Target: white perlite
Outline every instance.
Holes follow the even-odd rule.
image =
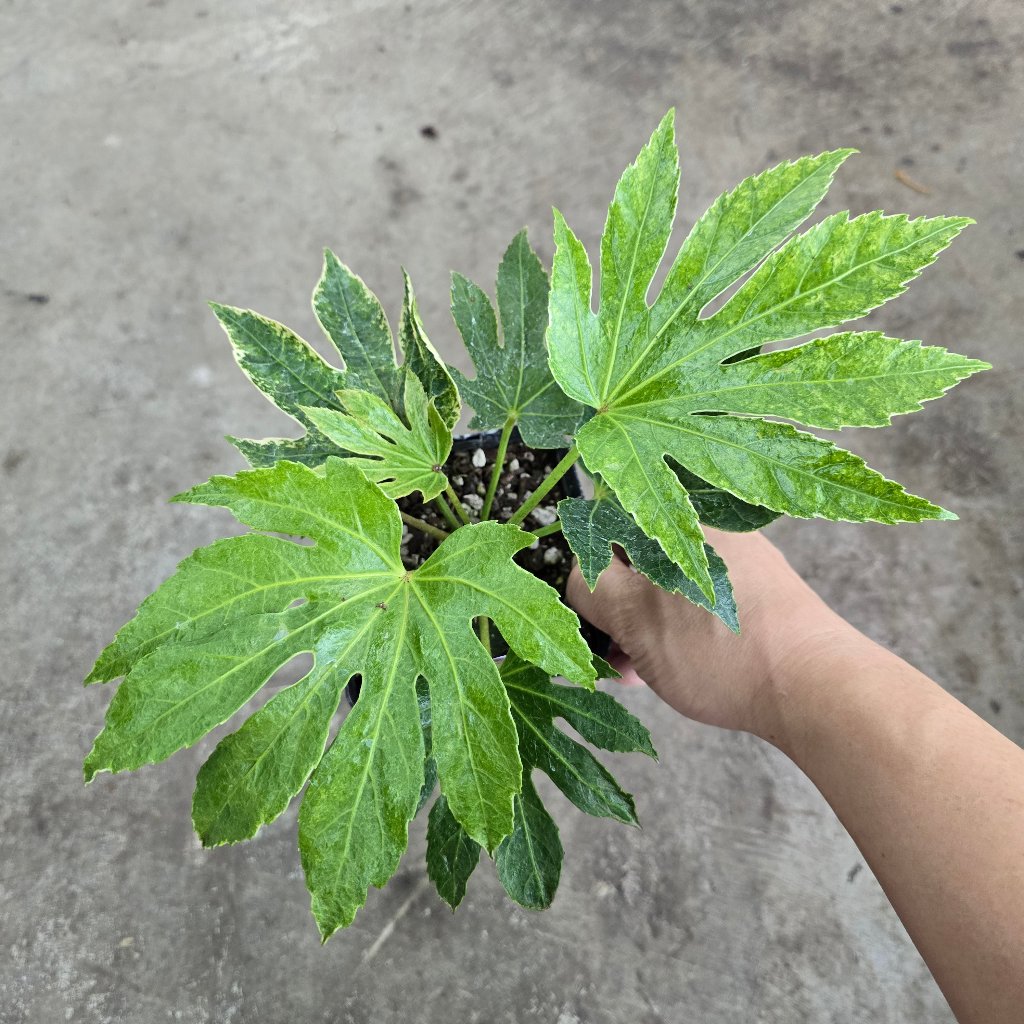
[[[545,550],[543,557],[544,564],[553,565],[561,562],[563,558],[562,553],[558,548],[550,547]]]
[[[464,505],[479,513],[483,506],[483,498],[477,494],[473,493],[469,493],[464,496],[462,500]]]
[[[472,455],[472,463],[475,468],[483,468],[486,464],[486,456],[484,450],[481,448],[477,448]]]
[[[556,510],[550,507],[541,506],[535,509],[530,513],[530,517],[541,526],[547,526],[553,524],[558,518]]]
[[[520,468],[520,464],[518,458],[513,458],[510,462],[508,467],[509,473],[517,473]]]

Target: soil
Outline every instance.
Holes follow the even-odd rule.
[[[564,450],[531,450],[514,435],[509,444],[491,515],[499,521],[506,521],[565,455]],[[485,434],[458,439],[444,469],[472,520],[479,516],[497,452],[497,435]],[[540,539],[514,557],[517,564],[554,587],[563,598],[574,555],[560,531]],[[536,529],[556,521],[558,501],[565,497],[581,495],[578,479],[572,471],[559,481],[523,524],[525,529]],[[406,527],[401,553],[407,567],[414,568],[423,562],[437,546],[437,542],[424,532]],[[400,509],[446,531],[451,529],[433,501],[424,505],[411,496],[397,500]],[[607,636],[584,621],[581,631],[595,653],[607,653]],[[508,649],[497,631],[492,628],[492,649],[497,656]]]
[[[505,469],[499,481],[492,512],[499,521],[505,521],[539,485],[565,454],[564,450],[535,451],[527,448],[514,433],[505,457]],[[444,468],[471,519],[476,519],[483,502],[497,450],[497,433],[487,433],[456,439],[455,446]],[[532,546],[514,556],[517,563],[556,589],[563,598],[573,557],[565,538],[558,532],[537,540]],[[582,494],[574,470],[561,479],[523,524],[525,529],[536,529],[554,521],[557,515],[557,502],[563,498]],[[406,526],[403,533],[402,558],[407,568],[417,568],[436,549],[438,542],[425,532]],[[451,528],[433,501],[425,504],[411,495],[397,500],[400,510],[449,532]],[[581,633],[593,652],[605,657],[609,644],[609,636],[581,618]],[[491,630],[491,650],[496,657],[508,652],[507,644],[492,623]],[[360,678],[356,675],[346,686],[346,696],[351,706],[359,698]]]

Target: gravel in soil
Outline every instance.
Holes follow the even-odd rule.
[[[533,451],[514,439],[509,446],[492,509],[492,517],[504,522],[535,491],[564,455],[564,450]],[[445,470],[470,519],[477,519],[482,508],[497,450],[481,446],[454,450],[445,466]],[[559,532],[537,540],[532,546],[518,553],[515,558],[517,563],[553,587],[564,597],[573,556],[563,535]],[[531,530],[553,523],[557,518],[557,502],[563,498],[577,493],[568,476],[561,479],[523,524],[524,529]],[[437,546],[437,541],[425,532],[405,526],[401,553],[405,565],[412,569],[423,563]],[[414,496],[398,499],[400,509],[446,531],[451,529],[434,502],[423,504]],[[583,635],[598,652],[607,645],[607,637],[584,622]],[[507,649],[496,630],[492,630],[492,645],[495,655]]]

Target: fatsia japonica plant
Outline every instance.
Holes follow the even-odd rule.
[[[86,682],[122,680],[85,765],[86,779],[161,761],[234,717],[281,667],[305,652],[313,666],[220,740],[197,776],[192,819],[204,846],[239,842],[279,816],[305,786],[298,818],[298,847],[322,938],[349,924],[369,892],[391,878],[407,845],[410,822],[438,788],[427,821],[427,869],[442,898],[456,908],[484,849],[510,897],[528,908],[547,907],[557,887],[563,854],[557,827],[533,784],[537,769],[584,812],[635,824],[635,804],[587,747],[555,724],[564,720],[584,742],[607,751],[655,753],[646,728],[594,682],[611,670],[589,647],[562,595],[572,554],[592,588],[619,546],[639,572],[740,628],[726,567],[706,541],[702,527],[754,531],[781,515],[889,524],[956,517],[868,468],[860,458],[791,424],[830,429],[887,425],[894,414],[911,412],[987,364],[875,331],[838,333],[766,352],[764,346],[844,324],[901,293],[969,221],[964,218],[833,214],[799,234],[851,149],[781,163],[722,195],[692,227],[655,296],[651,284],[670,240],[680,178],[671,111],[617,185],[601,240],[596,311],[588,253],[556,210],[551,281],[522,232],[511,242],[497,273],[497,312],[484,290],[455,273],[450,308],[476,371],[472,378],[446,366],[427,338],[408,277],[396,348],[381,305],[365,284],[329,251],[312,304],[339,360],[332,366],[292,331],[253,312],[214,304],[241,367],[257,387],[305,430],[297,439],[231,440],[253,468],[198,485],[173,500],[226,508],[252,532],[214,542],[186,558],[102,653]],[[452,444],[464,401],[476,411],[471,428],[492,433]],[[346,691],[352,708],[328,742]]]

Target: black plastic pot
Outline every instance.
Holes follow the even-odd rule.
[[[501,432],[496,430],[458,436],[454,439],[452,453],[469,451],[479,448],[486,450],[494,450],[499,446]],[[602,631],[582,618],[584,636],[593,652],[603,658],[607,655],[611,639]],[[558,486],[566,497],[583,497],[580,474],[575,466],[562,478]],[[358,697],[361,680],[356,675],[346,687],[345,695],[352,706]],[[511,435],[510,448],[523,443],[517,427]],[[556,449],[549,452],[557,462],[566,455],[568,449]]]

